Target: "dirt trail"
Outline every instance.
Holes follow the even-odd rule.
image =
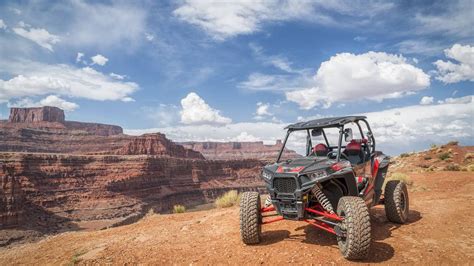
[[[132,225],[94,232],[70,232],[47,238],[38,242],[0,249],[0,265],[21,264],[78,264],[107,263],[119,264],[128,263],[159,264],[281,264],[294,263],[307,264],[350,263],[341,257],[334,237],[330,234],[312,227],[302,222],[285,221],[263,226],[263,243],[255,246],[246,246],[240,242],[238,218],[238,207],[172,215],[151,215]],[[472,214],[472,206],[474,195],[474,177],[472,172],[432,172],[434,173],[413,174],[414,185],[411,189],[411,210],[409,224],[401,226],[396,225],[387,221],[382,206],[372,210],[372,226],[373,242],[370,257],[364,263],[387,262],[393,264],[407,263],[412,264],[468,264],[474,262],[474,220]]]

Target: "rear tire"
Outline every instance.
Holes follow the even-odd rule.
[[[344,218],[343,222],[341,223],[341,227],[345,232],[345,237],[338,236],[337,240],[340,251],[345,258],[351,260],[356,260],[365,259],[368,255],[370,249],[371,239],[371,228],[369,212],[367,206],[362,198],[350,196],[340,197],[338,205],[337,212],[338,215]]]
[[[260,243],[261,231],[261,207],[260,196],[258,192],[244,192],[241,197],[240,202],[240,232],[242,240],[246,245],[252,244],[256,244]]]
[[[409,200],[407,187],[405,183],[399,180],[392,180],[388,181],[385,187],[384,197],[385,209],[386,216],[388,220],[395,223],[404,224],[408,220],[409,208]]]

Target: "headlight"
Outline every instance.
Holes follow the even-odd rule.
[[[325,170],[320,170],[318,171],[317,171],[309,175],[311,179],[314,179],[312,180],[320,178],[327,176],[327,174]]]
[[[269,172],[263,171],[262,174],[263,177],[268,180],[271,180],[272,176]]]

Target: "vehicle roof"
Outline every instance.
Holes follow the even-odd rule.
[[[293,124],[289,125],[284,129],[295,130],[299,130],[319,128],[323,128],[340,126],[349,123],[357,121],[362,119],[366,119],[366,116],[344,116],[340,117],[333,117],[317,119],[304,122],[300,122]]]

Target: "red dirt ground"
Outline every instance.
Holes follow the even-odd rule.
[[[240,241],[238,215],[238,207],[169,215],[150,215],[135,224],[95,232],[70,232],[46,238],[38,242],[12,246],[0,249],[0,265],[23,264],[106,264],[138,263],[143,264],[283,264],[293,263],[304,264],[342,264],[351,263],[342,258],[339,252],[335,238],[330,234],[312,227],[302,222],[284,221],[263,226],[263,242],[255,246],[246,246]],[[472,172],[427,172],[425,173],[412,173],[410,177],[414,182],[410,190],[410,205],[411,210],[408,224],[402,226],[391,223],[386,220],[383,207],[379,206],[372,210],[372,230],[373,239],[370,257],[362,263],[373,263],[384,262],[392,264],[471,264],[474,260],[474,219],[472,213],[472,206],[474,195],[474,177]]]

